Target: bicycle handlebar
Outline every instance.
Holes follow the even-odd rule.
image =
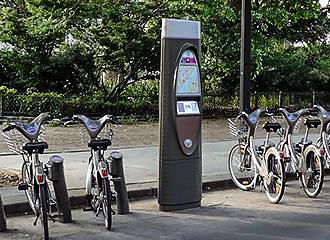
[[[249,115],[247,113],[243,111],[244,112],[242,112],[236,117],[235,121],[236,121],[243,116],[243,115],[247,117]]]
[[[7,126],[6,128],[2,129],[3,132],[7,132],[13,130],[15,127],[12,125]]]

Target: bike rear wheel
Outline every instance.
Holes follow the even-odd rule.
[[[231,150],[229,154],[228,163],[229,171],[231,175],[232,179],[236,186],[242,190],[248,191],[249,190],[253,189],[257,176],[256,172],[256,168],[252,158],[249,150],[246,150],[244,154],[244,149],[243,145],[236,144]]]
[[[283,161],[276,157],[275,153],[270,153],[267,157],[266,162],[267,160],[268,174],[268,179],[264,179],[264,186],[266,195],[269,201],[275,204],[279,202],[282,198],[284,193],[285,187],[285,173]]]
[[[315,151],[312,150],[307,153],[306,158],[306,171],[302,173],[301,177],[301,181],[303,188],[303,190],[308,197],[312,198],[316,198],[319,194],[322,188],[324,179],[324,166],[323,161],[318,155]]]
[[[111,200],[111,195],[110,182],[108,178],[104,178],[103,181],[102,191],[103,193],[103,199],[102,204],[103,204],[102,208],[103,212],[105,226],[108,231],[110,231],[112,226],[112,219]]]
[[[40,214],[41,222],[43,226],[44,239],[47,240],[49,239],[48,219],[48,210],[46,192],[46,186],[43,184],[39,186],[39,194]]]

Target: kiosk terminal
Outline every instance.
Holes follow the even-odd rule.
[[[200,22],[192,21],[169,19],[162,19],[161,60],[160,106],[160,120],[159,124],[160,132],[159,155],[159,183],[158,200],[161,211],[172,211],[195,207],[199,207],[201,203],[202,183],[201,119],[202,117],[202,98],[199,57],[200,59]]]

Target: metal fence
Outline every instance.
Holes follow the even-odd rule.
[[[158,118],[159,97],[157,95],[149,96],[144,95],[126,96],[121,96],[112,102],[107,102],[102,99],[94,100],[86,95],[86,99],[77,101],[76,97],[64,97],[60,99],[37,99],[26,101],[26,95],[13,95],[11,96],[0,96],[0,116],[34,116],[42,112],[49,112],[58,115],[67,116],[78,113],[94,116],[99,116],[108,113],[124,116],[130,116],[138,118]],[[330,92],[255,92],[251,94],[251,101],[250,105],[253,110],[259,107],[277,108],[275,107],[285,107],[294,110],[313,106],[315,104],[323,105],[326,109],[330,109]],[[229,95],[227,94],[203,94],[203,112],[204,116],[214,117],[225,116],[232,116],[238,114],[239,96],[236,94]]]

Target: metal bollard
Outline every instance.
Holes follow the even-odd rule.
[[[6,222],[6,218],[3,204],[2,199],[0,194],[0,232],[6,231],[7,229]]]
[[[50,165],[48,177],[53,183],[56,199],[59,215],[60,213],[60,221],[64,223],[68,223],[72,222],[72,220],[71,209],[67,190],[64,173],[63,167],[63,163],[64,159],[58,155],[54,155],[50,157],[49,164]]]
[[[118,214],[125,214],[129,213],[128,195],[127,192],[125,179],[123,167],[123,155],[119,152],[115,151],[110,154],[110,174],[114,179],[114,188],[117,194],[117,210]]]

